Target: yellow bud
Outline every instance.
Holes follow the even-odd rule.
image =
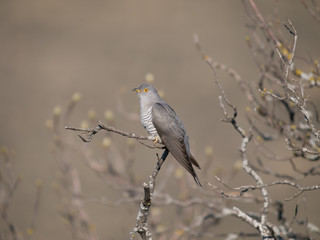
[[[108,122],[109,120],[109,122],[114,120],[114,115],[112,111],[110,110],[106,110],[104,114],[105,117]]]
[[[291,130],[295,130],[296,129],[296,125],[293,124],[290,126]]]
[[[89,127],[89,125],[87,121],[82,121],[80,125],[81,127],[81,128],[85,129]]]
[[[154,75],[151,73],[147,73],[145,76],[145,78],[146,82],[152,84],[154,81]]]
[[[314,62],[315,67],[316,66],[320,63],[316,60]]]
[[[286,48],[283,48],[282,53],[284,56],[287,56],[289,52],[288,51]]]
[[[245,39],[248,43],[250,41],[250,37],[248,36],[247,35]]]
[[[234,164],[234,169],[238,171],[242,169],[242,161],[241,160],[237,160]]]
[[[53,110],[53,111],[54,116],[60,116],[62,112],[62,110],[60,106],[55,106]]]
[[[174,233],[176,234],[174,235],[181,236],[183,233],[184,235],[184,230],[180,229],[176,230]]]
[[[8,154],[8,150],[6,146],[2,146],[1,148],[1,152],[3,155],[7,155]]]
[[[75,102],[79,102],[80,101],[82,96],[81,97],[81,93],[77,92],[73,94],[72,97],[72,101]]]
[[[287,57],[289,61],[290,60],[291,60],[292,57],[292,53],[289,53]]]
[[[212,157],[213,153],[213,148],[209,146],[208,145],[205,149],[205,153],[207,157]]]
[[[297,76],[301,76],[302,71],[300,69],[296,69],[295,72],[295,73]]]
[[[104,138],[103,138],[102,142],[102,146],[107,149],[108,148],[111,146],[112,142],[110,138],[106,137]]]
[[[247,111],[245,112],[250,112],[251,110],[249,106],[246,106],[245,110]]]
[[[262,141],[262,139],[260,135],[258,135],[257,138],[258,141]]]
[[[181,179],[182,178],[184,173],[182,168],[178,167],[180,168],[177,168],[174,174],[174,177],[177,179]]]
[[[89,230],[90,232],[94,232],[96,230],[96,226],[93,224],[89,224]]]
[[[41,179],[37,179],[35,183],[36,187],[40,188],[41,187],[43,186],[43,183]]]
[[[88,116],[90,120],[95,120],[96,118],[96,112],[92,109],[88,111]]]
[[[28,228],[27,231],[27,235],[29,236],[33,235],[34,231],[32,228]]]

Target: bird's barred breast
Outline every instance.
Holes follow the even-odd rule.
[[[158,135],[156,130],[152,122],[152,108],[149,109],[145,111],[141,111],[141,123],[146,130],[147,130],[149,134],[154,136]]]

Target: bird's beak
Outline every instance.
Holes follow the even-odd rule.
[[[131,90],[134,91],[138,93],[142,91],[141,90],[137,88],[135,88]]]

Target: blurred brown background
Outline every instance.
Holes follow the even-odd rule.
[[[82,119],[86,118],[89,109],[95,109],[99,119],[103,120],[103,114],[106,109],[116,109],[116,96],[123,87],[129,90],[143,82],[146,74],[151,72],[155,77],[155,86],[165,92],[166,99],[173,107],[183,120],[190,136],[192,148],[199,162],[203,164],[204,150],[206,146],[212,146],[215,152],[215,163],[218,168],[230,168],[239,157],[238,149],[240,142],[240,138],[229,125],[220,122],[221,111],[218,105],[218,92],[210,69],[201,59],[193,44],[193,34],[198,32],[203,48],[216,60],[235,68],[248,82],[255,82],[259,76],[256,67],[245,42],[247,31],[245,27],[245,13],[241,1],[224,0],[188,1],[133,0],[119,1],[87,1],[81,0],[73,1],[45,1],[41,0],[21,1],[15,0],[9,1],[1,0],[0,5],[0,117],[1,121],[0,134],[0,144],[16,151],[17,155],[14,164],[15,173],[22,176],[23,180],[13,199],[10,209],[10,217],[22,231],[27,228],[35,193],[34,182],[38,179],[43,179],[43,194],[33,239],[70,239],[70,235],[56,211],[56,198],[51,186],[58,168],[48,150],[51,138],[45,127],[45,121],[52,116],[52,109],[57,105],[64,107],[74,92],[81,92],[82,99],[72,118],[72,125],[79,126]],[[320,56],[319,40],[320,35],[319,26],[298,1],[280,1],[279,16],[291,19],[299,35],[297,52],[302,55],[311,55],[315,58]],[[127,238],[130,230],[135,224],[136,210],[128,213],[124,206],[114,209],[90,204],[89,208],[92,220],[101,239],[114,239]],[[89,170],[84,167],[80,174],[87,197],[107,195],[107,188],[102,192],[103,186]],[[234,80],[220,71],[220,79],[232,101],[237,103],[240,114],[245,110],[246,102]],[[141,134],[145,133],[139,122],[131,122],[124,119],[115,111],[116,125],[121,129]],[[123,100],[125,107],[130,111],[138,111],[138,100],[133,92],[128,91]],[[261,10],[267,18],[273,14],[274,1],[256,1]],[[148,159],[154,158],[154,151],[139,145],[137,151]],[[147,163],[143,177],[146,177],[154,163]],[[83,144],[71,131],[79,145]],[[98,139],[90,144],[100,144]],[[140,158],[136,164],[144,164]],[[314,214],[309,217],[315,222]],[[242,123],[247,126],[243,119]]]

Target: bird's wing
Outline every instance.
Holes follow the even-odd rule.
[[[192,166],[192,160],[196,162],[193,158],[191,161],[191,156],[189,148],[188,138],[181,120],[180,119],[169,105],[165,103],[155,103],[152,109],[152,118],[153,124],[157,131],[163,143],[169,151],[180,164],[194,177],[196,176],[195,172]],[[200,165],[194,164],[198,167]]]

